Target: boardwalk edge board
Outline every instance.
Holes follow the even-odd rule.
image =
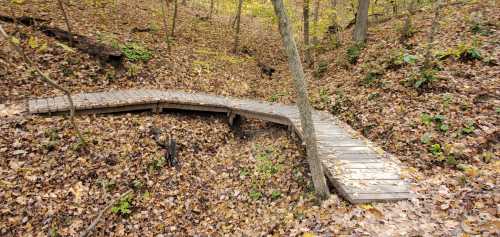
[[[313,111],[313,119],[316,129],[318,144],[318,152],[325,174],[340,195],[352,203],[359,203],[406,200],[414,196],[409,190],[409,185],[400,176],[400,162],[394,157],[377,146],[346,124],[327,112],[321,111]],[[286,125],[294,129],[295,133],[302,139],[303,134],[301,129],[299,113],[296,106],[211,95],[203,93],[191,93],[170,90],[130,89],[105,92],[81,93],[72,96],[77,114],[93,114],[123,112],[142,110],[150,110],[155,113],[170,109],[226,113],[230,116],[238,115]],[[53,114],[68,113],[70,104],[65,96],[32,99],[27,102],[29,114]]]

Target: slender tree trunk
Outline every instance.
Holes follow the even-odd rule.
[[[311,55],[310,34],[309,10],[310,0],[304,0],[303,5],[303,38],[304,36],[305,59],[306,65],[310,65],[312,61]]]
[[[411,34],[412,21],[411,20],[412,17],[415,12],[415,1],[417,0],[410,0],[410,2],[408,8],[408,12],[406,13],[405,20],[402,30],[400,39],[400,43],[407,45],[407,41],[409,38]]]
[[[214,8],[214,0],[211,0],[210,5],[209,19],[211,19],[213,14]]]
[[[240,37],[240,30],[241,18],[241,14],[243,2],[243,0],[239,0],[237,13],[236,18],[236,30],[235,35],[233,52],[236,53],[237,53],[239,45]]]
[[[441,0],[437,0],[434,10],[434,16],[428,38],[428,42],[425,55],[424,64],[424,69],[430,69],[431,67],[431,62],[432,52],[434,41],[435,35],[439,26],[440,15],[440,11],[442,6]]]
[[[178,12],[178,0],[174,0],[174,7],[173,18],[171,32],[171,37],[175,37],[175,33],[176,23]]]
[[[358,8],[356,16],[356,20],[355,27],[353,33],[353,40],[357,43],[364,43],[366,40],[367,36],[368,22],[368,18],[369,0],[359,0],[358,3]]]
[[[331,2],[333,10],[333,13],[331,17],[331,26],[335,27],[335,44],[338,46],[340,43],[340,32],[341,28],[339,24],[337,22],[337,0],[332,0]]]
[[[57,84],[57,82],[53,81],[49,76],[44,73],[28,58],[19,45],[15,44],[12,40],[7,34],[4,30],[0,24],[0,37],[7,41],[14,50],[22,57],[26,64],[37,72],[41,76],[40,78],[45,82],[56,89],[64,93],[68,99],[70,107],[70,121],[72,125],[76,132],[79,139],[82,144],[86,145],[86,141],[81,133],[77,124],[74,118],[75,110],[74,104],[71,96],[71,92],[67,89]]]
[[[315,0],[315,3],[313,15],[313,27],[315,31],[317,31],[318,27],[319,19],[320,4],[320,0]],[[318,32],[313,32],[313,36],[312,43],[314,45],[318,44],[318,40],[317,33]]]
[[[168,7],[168,0],[163,0],[161,6],[161,11],[163,20],[165,35],[165,39],[167,43],[167,47],[170,52],[170,43],[168,27],[167,12],[166,14]]]
[[[314,126],[312,119],[311,105],[309,104],[307,88],[305,77],[301,63],[300,57],[297,49],[287,14],[282,0],[272,0],[273,6],[279,22],[279,29],[288,59],[289,68],[292,74],[295,86],[298,96],[298,108],[300,113],[301,125],[305,140],[308,160],[317,196],[321,199],[325,199],[329,196],[329,192],[322,166],[318,158],[316,138]]]
[[[58,0],[58,4],[61,11],[63,15],[67,28],[70,38],[70,44],[73,44],[73,33],[71,25],[63,4],[62,0]]]

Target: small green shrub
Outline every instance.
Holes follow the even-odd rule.
[[[350,46],[347,50],[347,58],[349,62],[349,63],[354,64],[358,61],[359,57],[361,54],[363,47],[364,49],[364,44],[361,44],[357,43],[359,44],[354,44]]]
[[[470,32],[471,32],[474,34],[479,34],[483,36],[488,36],[493,34],[494,33],[491,29],[491,28],[486,25],[483,25],[479,23],[475,22],[475,24],[474,22],[470,28]]]
[[[131,212],[132,204],[132,197],[129,195],[127,195],[119,200],[116,205],[112,207],[111,212],[117,214],[122,215],[120,216],[125,216],[129,215],[132,211]]]
[[[366,87],[383,87],[384,84],[383,83],[381,79],[382,78],[382,74],[383,73],[370,71],[362,80],[360,84]]]
[[[258,200],[262,197],[262,193],[256,189],[254,187],[249,193],[249,197],[253,200]]]
[[[128,43],[126,44],[121,46],[121,49],[127,59],[133,62],[142,61],[146,62],[152,58],[152,54],[148,49],[141,45],[137,43]]]
[[[271,199],[274,200],[275,200],[281,197],[282,193],[278,190],[273,190],[271,193]]]
[[[314,73],[315,78],[320,78],[327,72],[328,66],[328,62],[326,61],[320,61],[316,66]]]
[[[482,56],[480,52],[475,45],[466,44],[462,43],[455,48],[450,48],[444,51],[438,51],[436,54],[436,58],[440,60],[443,60],[452,57],[455,59],[465,62],[469,61],[480,60],[482,59]]]
[[[435,70],[431,69],[424,69],[419,71],[421,72],[413,78],[414,84],[413,82],[414,87],[418,89],[422,88],[427,87],[433,82],[437,80],[436,74]]]
[[[434,155],[436,156],[442,154],[442,152],[441,145],[439,144],[433,144],[430,148],[430,152]]]
[[[464,134],[471,134],[475,129],[474,122],[471,120],[469,120],[465,122],[464,126],[461,131],[463,135]]]
[[[421,143],[424,144],[428,144],[432,141],[433,137],[432,139],[432,134],[428,133],[425,133],[420,139]]]

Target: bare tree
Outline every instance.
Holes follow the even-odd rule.
[[[53,81],[49,76],[44,73],[34,64],[32,60],[28,58],[19,45],[13,42],[12,40],[4,30],[0,24],[0,35],[4,40],[8,41],[10,45],[22,58],[26,64],[37,72],[41,76],[40,78],[45,82],[56,89],[59,90],[65,94],[68,100],[70,107],[70,121],[77,134],[79,138],[81,143],[85,145],[86,141],[81,133],[77,124],[74,118],[75,110],[74,104],[71,96],[71,92],[67,89],[57,84],[57,82]]]
[[[168,22],[167,13],[166,13],[169,8],[168,4],[168,0],[163,0],[161,4],[161,10],[163,21],[165,33],[165,39],[167,43],[168,50],[170,51],[170,42],[168,28]]]
[[[312,119],[312,110],[309,102],[306,82],[300,58],[293,35],[287,14],[282,0],[272,0],[273,6],[279,22],[279,29],[288,59],[289,68],[292,74],[295,86],[298,96],[298,108],[300,113],[301,125],[303,132],[306,145],[307,155],[308,160],[316,193],[320,199],[325,199],[329,196],[329,192],[324,173],[318,156],[316,138],[314,126]]]
[[[243,2],[243,0],[239,0],[237,11],[236,20],[236,30],[235,35],[233,52],[236,53],[237,53],[239,45],[240,37],[240,30],[241,18],[241,14]]]
[[[303,34],[304,40],[305,56],[304,54],[306,65],[311,65],[312,61],[311,51],[310,38],[309,10],[310,0],[304,0],[303,5]]]
[[[411,31],[412,23],[411,19],[412,17],[415,13],[415,8],[416,0],[410,0],[410,2],[407,10],[409,11],[405,14],[405,19],[403,27],[401,31],[400,42],[405,45],[406,45],[406,41],[411,37]]]
[[[72,28],[67,14],[64,7],[64,2],[63,4],[62,0],[58,0],[58,5],[60,9],[62,12],[67,28],[70,38],[70,44],[74,43],[73,42],[73,39]]]
[[[340,31],[341,27],[340,26],[337,22],[337,4],[338,4],[337,0],[332,0],[331,2],[331,6],[333,10],[333,12],[331,16],[331,21],[328,31],[329,29],[329,33],[335,36],[335,44],[338,45],[340,44]]]
[[[368,22],[368,18],[369,0],[359,0],[358,3],[358,9],[356,15],[356,20],[355,27],[353,33],[353,40],[358,43],[364,43],[366,40],[367,36]]]
[[[440,12],[442,5],[441,0],[437,0],[434,10],[434,16],[428,38],[428,43],[426,49],[424,61],[424,69],[429,69],[431,66],[431,62],[432,52],[434,41],[435,35],[439,26]]]
[[[174,8],[172,24],[171,32],[171,36],[174,37],[175,35],[175,31],[177,18],[178,12],[178,0],[174,0]]]

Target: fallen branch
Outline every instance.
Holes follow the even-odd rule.
[[[71,32],[55,27],[48,26],[47,24],[38,24],[41,22],[47,22],[47,20],[23,16],[24,17],[14,18],[8,16],[0,15],[0,20],[5,22],[22,24],[29,27],[31,26],[35,26],[35,23],[38,23],[37,29],[46,35],[54,38],[58,40],[69,42],[72,46],[85,53],[86,53],[114,66],[117,66],[121,64],[123,58],[123,54],[120,50],[98,42],[91,38]]]
[[[170,167],[174,167],[179,168],[179,163],[176,157],[176,140],[174,139],[169,139],[168,143],[166,142],[161,141],[160,136],[160,131],[157,127],[152,127],[150,132],[153,136],[153,138],[159,147],[160,146],[164,151],[164,157]]]
[[[69,102],[70,108],[70,120],[81,142],[82,142],[85,146],[86,142],[80,131],[74,118],[75,110],[74,104],[69,90],[57,84],[58,83],[49,78],[49,76],[44,73],[34,64],[32,60],[27,57],[23,51],[20,46],[13,42],[13,41],[7,34],[4,30],[0,24],[0,35],[2,39],[5,39],[16,52],[21,55],[26,64],[27,64],[33,69],[40,75],[42,80],[50,85],[55,88],[63,92],[67,97]]]
[[[117,202],[128,195],[134,191],[132,190],[128,190],[128,191],[124,193],[117,198],[111,202],[103,209],[102,209],[92,223],[82,232],[81,231],[80,237],[85,237],[89,235],[93,230],[102,217],[111,207],[115,205],[116,201]]]

